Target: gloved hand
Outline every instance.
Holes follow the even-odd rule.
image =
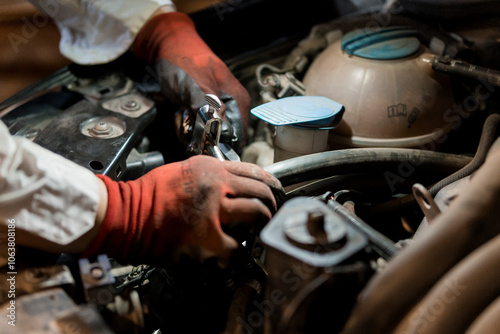
[[[250,100],[248,93],[245,89],[232,74],[224,63],[214,54],[197,33],[193,22],[187,15],[177,12],[159,14],[150,19],[140,31],[135,39],[132,49],[137,56],[148,61],[156,66],[163,93],[173,102],[189,108],[194,112],[207,103],[204,99],[204,94],[216,94],[224,104],[219,113],[221,117],[231,124],[240,140],[245,140]]]
[[[255,164],[222,161],[206,156],[195,156],[187,160],[162,166],[134,181],[116,182],[105,176],[99,176],[105,183],[108,193],[108,205],[105,217],[98,234],[83,256],[89,256],[104,253],[123,261],[135,264],[144,263],[163,264],[175,261],[181,254],[186,253],[200,261],[208,257],[215,256],[224,261],[230,260],[231,254],[238,246],[236,241],[222,231],[222,225],[238,223],[245,224],[263,224],[269,220],[276,209],[276,202],[270,187],[282,189],[280,182]]]

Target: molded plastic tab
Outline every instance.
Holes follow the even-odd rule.
[[[338,125],[343,115],[344,106],[328,98],[320,96],[295,96],[280,99],[266,103],[252,109],[251,113],[257,117],[273,125],[279,126],[286,125],[295,125],[307,127],[313,127],[318,128],[327,126],[332,128]]]
[[[409,56],[418,51],[420,44],[418,38],[418,31],[404,27],[390,27],[381,29],[375,32],[366,32],[366,30],[355,30],[348,33],[342,38],[341,45],[342,50],[348,54],[370,59],[383,60],[396,59]]]

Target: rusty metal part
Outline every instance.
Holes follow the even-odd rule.
[[[6,303],[0,306],[0,315],[6,323],[2,324],[2,334],[28,333],[55,334],[79,333],[86,334],[96,333],[105,334],[110,334],[114,333],[108,327],[100,315],[94,308],[85,305],[81,306],[77,306],[69,296],[60,288],[56,288],[23,296],[16,297],[14,304],[10,303]],[[7,321],[14,321],[15,326],[7,324]]]
[[[102,103],[102,107],[107,110],[117,113],[122,114],[128,117],[135,118],[139,117],[154,107],[154,102],[148,98],[139,94],[133,93],[114,98],[106,101]]]
[[[113,98],[124,95],[132,90],[134,86],[133,81],[124,74],[119,72],[112,72],[114,73],[106,74],[97,78],[81,78],[67,85],[67,89],[83,94],[88,98],[94,100]]]
[[[80,132],[84,135],[90,137],[102,139],[106,139],[115,138],[120,136],[124,134],[126,130],[126,123],[118,118],[113,116],[100,116],[92,118],[83,121],[80,125]]]
[[[500,206],[500,176],[497,169],[500,164],[500,143],[498,139],[492,147],[484,164],[475,174],[465,191],[453,201],[448,210],[435,219],[434,223],[388,264],[385,270],[375,276],[362,292],[347,324],[342,333],[346,334],[359,333],[390,333],[400,321],[432,287],[447,272],[471,252],[500,233],[500,217],[496,209]],[[382,308],[384,312],[379,312]]]
[[[75,282],[69,269],[65,266],[46,266],[48,267],[33,268],[29,268],[18,270],[15,276],[15,295],[18,297],[28,294],[57,287],[63,287],[68,290],[73,290],[75,287]],[[0,284],[0,303],[4,303],[8,298],[9,288],[9,284]],[[0,274],[0,280],[7,283],[7,279],[11,276],[5,271]]]
[[[274,66],[267,64],[257,66],[256,73],[257,80],[261,87],[265,88],[264,92],[269,92],[273,99],[306,94],[306,88],[303,83],[294,76],[294,70],[280,69]],[[263,71],[271,72],[264,77]]]
[[[421,184],[417,183],[412,186],[412,191],[415,198],[422,211],[427,219],[429,223],[435,218],[441,214],[440,210],[429,191]]]
[[[450,74],[463,76],[469,78],[485,81],[496,86],[500,86],[500,71],[488,68],[476,66],[460,60],[455,60],[448,56],[442,57],[434,57],[432,64],[432,68],[437,71]]]
[[[463,192],[467,185],[470,181],[470,176],[463,178],[448,185],[443,188],[438,192],[434,198],[434,201],[438,209],[442,212],[446,211],[454,199]],[[413,237],[413,239],[418,238],[422,232],[429,226],[427,217],[424,217]]]

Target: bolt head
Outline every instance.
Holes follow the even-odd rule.
[[[102,267],[100,266],[95,266],[91,268],[90,268],[89,272],[91,277],[95,279],[102,279],[104,276],[104,271]]]
[[[134,100],[126,100],[121,106],[122,109],[126,111],[136,111],[140,109],[141,108],[141,104],[138,102]]]

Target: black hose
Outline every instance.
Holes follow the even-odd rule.
[[[320,195],[330,191],[334,193],[341,190],[354,190],[369,194],[376,194],[379,196],[389,196],[395,192],[399,192],[403,189],[408,189],[414,184],[418,182],[426,184],[433,184],[449,174],[442,174],[434,173],[430,176],[429,173],[419,173],[417,170],[412,176],[405,178],[404,182],[399,183],[392,188],[382,173],[364,173],[340,175],[336,175],[312,182],[298,188],[292,190],[286,193],[286,198],[289,199],[296,197],[303,196],[307,197]]]
[[[389,148],[357,148],[324,152],[298,157],[275,163],[264,168],[265,170],[280,180],[283,186],[287,186],[315,179],[324,178],[335,175],[349,174],[367,172],[385,172],[386,179],[390,170],[400,174],[391,174],[403,179],[411,176],[411,169],[436,173],[452,173],[463,167],[471,161],[471,157],[437,152],[413,149]]]
[[[461,169],[449,176],[430,187],[429,191],[432,196],[435,196],[439,190],[456,181],[470,175],[478,169],[484,162],[488,152],[496,138],[496,133],[500,119],[500,114],[492,114],[487,117],[484,123],[480,139],[476,153],[471,162]]]
[[[500,114],[491,114],[485,121],[477,151],[473,159],[468,164],[451,175],[438,182],[429,188],[430,195],[434,196],[444,187],[458,180],[470,175],[478,169],[483,163],[492,144],[496,138],[496,132],[500,119]],[[412,194],[405,196],[363,209],[362,216],[375,214],[376,215],[392,212],[397,212],[416,204],[416,200]]]
[[[386,260],[388,260],[398,253],[399,249],[394,245],[394,242],[370,226],[361,219],[352,213],[339,203],[334,200],[330,200],[326,203],[333,211],[340,215],[345,219],[347,223],[353,227],[365,236],[366,236],[370,243],[375,249],[380,256]]]

